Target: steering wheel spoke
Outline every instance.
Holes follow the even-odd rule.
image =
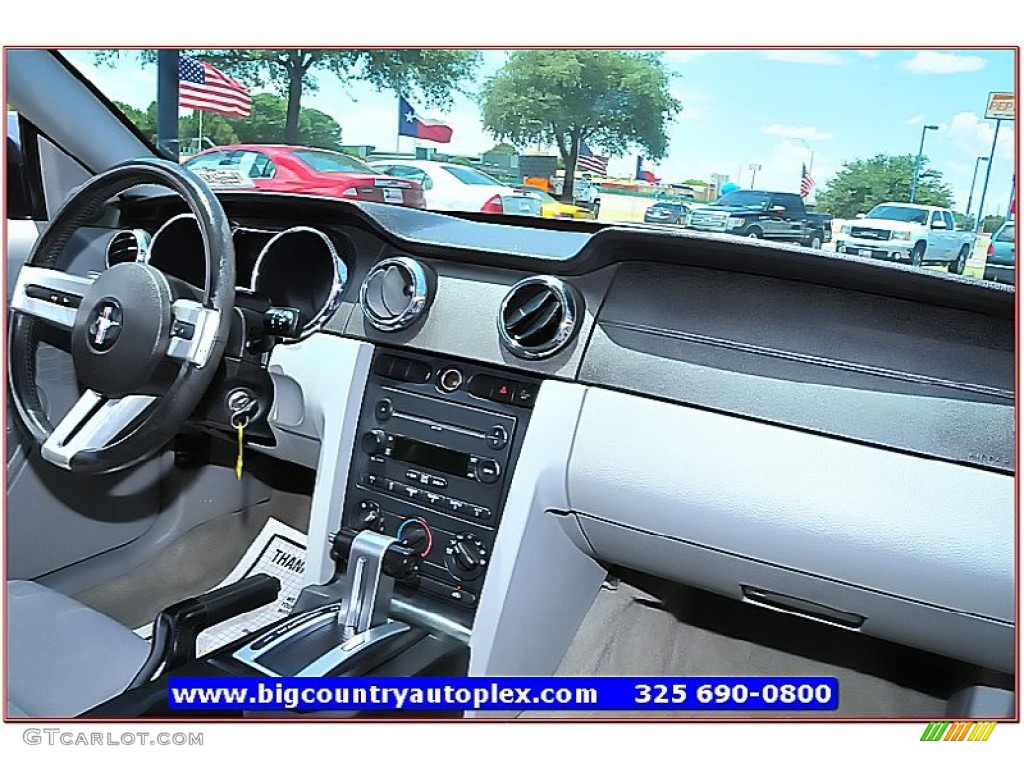
[[[210,358],[220,323],[220,312],[206,307],[199,302],[187,299],[177,299],[172,305],[171,339],[167,349],[167,357],[176,360],[189,362],[201,368],[206,365]]]
[[[75,455],[83,451],[95,451],[106,447],[155,401],[156,397],[141,395],[129,395],[122,398],[110,399],[88,389],[67,413],[42,446],[42,456],[51,463],[66,469],[71,467],[71,463]]]
[[[42,320],[52,325],[68,330],[74,327],[83,297],[95,280],[95,277],[83,277],[43,267],[23,266],[19,272],[11,303],[11,309]]]

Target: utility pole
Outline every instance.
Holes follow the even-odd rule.
[[[179,51],[175,49],[160,49],[157,54],[158,74],[157,113],[157,146],[169,157],[178,162],[180,149],[178,116],[179,104]]]
[[[983,157],[979,156],[976,159],[969,196],[965,213],[965,222],[969,218],[972,205],[974,190],[979,166],[981,161],[988,162],[990,157]]]

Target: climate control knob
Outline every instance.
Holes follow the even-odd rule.
[[[421,518],[408,518],[399,526],[396,537],[401,543],[411,548],[421,557],[426,557],[432,549],[433,541],[432,532],[425,520]]]
[[[476,535],[462,532],[449,541],[445,550],[445,564],[451,574],[460,581],[466,581],[478,578],[482,575],[488,560],[488,551],[485,545]]]
[[[372,456],[380,455],[384,454],[387,447],[387,435],[383,430],[377,429],[373,429],[364,433],[361,439],[361,447],[364,452]]]
[[[368,530],[380,533],[384,533],[384,518],[380,508],[376,502],[369,500],[364,500],[359,503],[355,526],[359,531]]]

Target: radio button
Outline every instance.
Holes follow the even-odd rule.
[[[437,476],[427,476],[429,479],[429,484],[431,487],[442,488],[447,488],[448,482],[446,478]]]
[[[444,495],[439,494],[428,491],[424,491],[423,496],[426,502],[431,506],[441,508],[445,506],[447,499]]]
[[[378,401],[375,406],[375,415],[378,421],[387,421],[393,414],[393,405],[391,399],[385,398]]]
[[[479,459],[475,466],[475,478],[480,482],[486,484],[493,484],[499,479],[500,473],[500,465],[493,459]]]
[[[469,505],[469,511],[475,519],[488,520],[492,518],[492,513],[489,508],[476,505]]]
[[[508,442],[509,437],[508,433],[504,427],[500,425],[496,425],[487,432],[485,439],[489,447],[496,450],[503,448]]]
[[[469,506],[466,502],[455,498],[445,497],[444,505],[446,509],[456,513],[462,513],[465,508]]]
[[[519,383],[516,386],[512,402],[514,405],[526,408],[532,408],[538,392],[538,386],[531,383]]]
[[[408,469],[405,473],[406,479],[416,482],[422,482],[422,477],[421,473],[417,471],[412,469]]]

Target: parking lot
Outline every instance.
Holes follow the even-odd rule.
[[[603,194],[598,220],[606,222],[643,222],[645,210],[657,201],[649,197],[615,194]],[[964,272],[964,276],[983,279],[987,248],[990,242],[990,235],[982,235],[977,240],[973,253],[968,261]],[[848,223],[848,221],[836,219],[833,223],[833,239],[838,234],[841,226]],[[942,266],[927,266],[923,269],[941,272],[948,271]],[[822,249],[834,252],[834,243],[826,243]],[[710,233],[702,233],[711,236],[729,236]]]

